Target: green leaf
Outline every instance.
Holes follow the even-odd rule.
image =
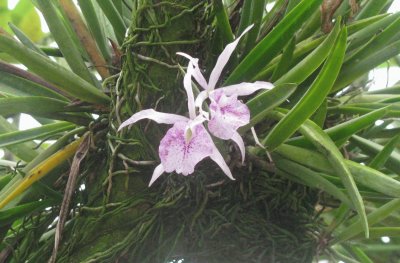
[[[296,44],[295,38],[292,38],[291,40],[284,50],[282,56],[273,73],[271,77],[271,81],[274,82],[279,78],[285,74],[289,69],[293,58],[293,53],[295,48],[295,44]]]
[[[386,28],[397,19],[400,17],[400,13],[396,13],[385,17],[373,23],[353,34],[348,38],[349,46],[348,45],[348,50],[352,50],[353,49],[358,48],[363,45],[367,42],[377,34],[378,34]]]
[[[300,84],[310,76],[323,62],[327,56],[331,53],[333,48],[335,44],[335,40],[336,40],[340,32],[340,26],[339,28],[340,23],[337,23],[334,28],[322,44],[321,44],[311,53],[299,63],[295,66],[288,72],[275,82],[275,84],[286,83],[295,83]],[[345,39],[343,40],[345,44]]]
[[[347,59],[345,63],[352,64],[358,60],[365,58],[376,53],[390,44],[400,38],[400,34],[399,30],[400,24],[400,18],[398,18],[381,32],[377,35],[372,38],[368,43],[359,49]]]
[[[25,46],[39,53],[39,54],[46,55],[46,54],[31,41],[19,28],[12,23],[8,23],[9,26],[16,36]]]
[[[17,96],[39,96],[57,99],[59,100],[68,101],[65,97],[39,84],[23,78],[19,77],[15,75],[0,71],[0,94],[6,95]]]
[[[262,143],[272,151],[287,139],[299,128],[301,124],[313,114],[324,101],[335,80],[340,69],[346,47],[346,29],[343,28],[333,49],[327,59],[321,71],[307,92],[282,120],[277,124],[263,141]]]
[[[32,142],[28,142],[30,143],[24,143],[12,146],[6,147],[9,151],[13,153],[16,157],[26,162],[28,162],[35,158],[38,154],[39,153],[33,149],[36,147],[36,144]],[[17,131],[17,128],[10,124],[6,119],[1,116],[0,117],[0,133],[6,133],[10,132]]]
[[[238,34],[241,34],[247,27],[251,25],[251,21],[252,9],[251,10],[252,4],[252,0],[244,0],[244,1],[240,17],[240,20],[238,30]]]
[[[365,254],[363,250],[358,247],[352,246],[351,249],[353,253],[354,253],[358,260],[360,260],[361,263],[373,263],[373,261]]]
[[[400,41],[396,41],[390,45],[371,55],[365,58],[358,60],[353,63],[343,65],[340,73],[333,87],[331,93],[336,92],[342,89],[355,80],[372,69],[384,62],[400,53]]]
[[[251,3],[252,3],[251,10],[250,24],[254,25],[251,31],[249,31],[245,37],[244,42],[243,40],[244,50],[243,55],[247,55],[248,52],[256,45],[258,36],[259,34],[261,23],[263,16],[265,8],[265,1],[267,0],[252,0]]]
[[[331,128],[324,130],[324,131],[332,140],[336,142],[350,137],[351,136],[375,123],[375,122],[383,117],[388,112],[388,108],[383,108],[371,112],[356,118],[354,118],[348,121],[337,125]],[[307,141],[304,137],[299,137],[288,140],[288,143],[292,145],[307,147],[311,146],[311,142]]]
[[[373,16],[377,15],[383,11],[386,6],[392,2],[394,1],[392,0],[382,0],[378,1],[367,1],[366,5],[363,7],[357,15],[355,19],[358,20]]]
[[[360,20],[353,21],[353,22],[347,25],[348,33],[350,35],[359,31],[366,27],[376,23],[378,21],[390,15],[388,14],[381,14],[379,15],[378,15]],[[353,37],[349,37],[350,40]]]
[[[1,115],[5,116],[14,114],[19,113],[36,114],[40,115],[41,114],[46,114],[56,112],[61,112],[65,111],[65,108],[68,104],[64,101],[43,97],[38,97],[18,97],[4,98],[0,99],[0,109]]]
[[[97,13],[93,4],[93,0],[78,0],[79,6],[87,23],[88,27],[96,42],[102,54],[106,61],[109,61],[111,58],[111,53],[109,44],[108,40],[105,35],[104,31],[100,25],[99,18]]]
[[[75,97],[84,101],[102,104],[109,104],[110,98],[86,81],[57,63],[37,53],[8,37],[4,35],[0,34],[0,50],[4,51],[13,56],[33,72],[52,83],[57,85],[62,90]]]
[[[365,233],[367,239],[369,235],[368,228],[368,224],[366,216],[365,209],[362,198],[358,190],[351,173],[344,161],[344,159],[340,152],[336,146],[331,140],[322,130],[322,129],[315,124],[311,121],[306,121],[300,128],[300,132],[314,144],[318,151],[325,155],[331,165],[333,169],[336,173],[341,179],[349,195],[351,200],[354,207],[358,213],[362,225]]]
[[[319,189],[326,192],[342,201],[344,203],[351,206],[351,203],[347,196],[337,187],[329,181],[319,174],[303,166],[291,161],[286,160],[282,158],[275,158],[274,161],[278,169],[280,169],[299,179],[306,185],[315,188]]]
[[[375,224],[380,222],[389,216],[395,211],[400,210],[400,199],[393,199],[384,205],[380,207],[368,215],[367,218],[371,227]],[[363,231],[363,227],[357,221],[351,225],[343,229],[340,233],[336,235],[331,244],[341,243],[354,237]]]
[[[43,138],[57,134],[64,131],[71,130],[76,126],[67,122],[60,122],[52,124],[44,125],[40,127],[29,129],[21,131],[17,131],[6,133],[0,133],[0,147],[4,147],[32,140]]]
[[[265,38],[261,40],[259,44],[252,50],[234,70],[228,78],[225,84],[230,84],[237,83],[241,81],[251,79],[258,73],[260,69],[264,67],[282,50],[284,46],[302,24],[318,7],[323,0],[310,0],[304,1],[304,0],[299,4],[286,16],[276,26]]]
[[[400,143],[400,134],[391,139],[383,148],[382,151],[379,152],[369,164],[369,167],[376,169],[381,169],[379,168],[383,167],[386,162],[390,157],[392,153],[395,149],[398,143]]]
[[[354,143],[366,153],[370,155],[376,155],[383,151],[385,147],[372,141],[368,140],[354,134],[351,138],[351,142]],[[400,154],[393,150],[387,159],[385,166],[390,169],[400,174]]]
[[[55,200],[47,199],[46,200],[40,201],[31,202],[26,204],[24,204],[5,210],[0,211],[0,227],[5,226],[9,224],[12,224],[14,221],[29,215],[30,214],[36,211],[40,211],[47,207],[49,207],[55,204],[54,201]]]
[[[71,35],[71,31],[69,31],[58,12],[53,4],[53,1],[43,0],[36,0],[37,4],[43,15],[56,42],[68,64],[73,72],[85,80],[90,83],[95,84],[95,79],[85,64],[80,51],[76,44]]]
[[[213,0],[214,10],[215,8],[215,14],[217,21],[217,26],[222,33],[222,37],[224,45],[233,41],[234,39],[233,37],[233,33],[231,27],[229,23],[229,19],[224,6],[222,0]]]
[[[344,160],[347,166],[357,183],[380,193],[394,197],[400,197],[400,182],[376,170],[349,160]],[[283,144],[277,148],[275,152],[293,161],[320,172],[328,175],[332,173],[332,168],[326,157],[314,151],[294,146]]]
[[[266,114],[271,110],[278,106],[286,100],[296,90],[297,86],[296,84],[282,84],[276,86],[272,89],[261,93],[256,96],[250,100],[246,103],[251,113],[251,119],[249,124],[241,128],[240,131],[242,134],[256,124],[264,119]]]
[[[117,40],[121,46],[125,37],[125,33],[127,29],[123,20],[123,19],[111,0],[97,0],[98,5],[99,5],[106,16],[110,22],[114,30]]]

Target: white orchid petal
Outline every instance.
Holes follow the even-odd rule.
[[[203,89],[206,89],[207,87],[207,82],[200,70],[198,63],[198,59],[196,58],[194,58],[187,54],[182,52],[177,52],[176,54],[184,57],[188,59],[193,63],[194,69],[193,76],[194,78]]]
[[[154,121],[158,123],[167,124],[173,124],[180,121],[188,121],[188,118],[180,115],[166,113],[158,112],[152,109],[146,109],[148,110],[143,110],[138,112],[133,115],[119,126],[118,131],[127,126],[137,122],[137,121],[145,119],[149,119]]]
[[[193,91],[192,84],[192,79],[193,70],[194,70],[192,62],[190,60],[188,67],[187,66],[187,71],[184,77],[184,87],[186,91],[188,99],[188,108],[190,119],[194,119],[196,117],[195,104]]]
[[[241,158],[242,163],[243,165],[245,158],[245,147],[244,142],[242,138],[238,132],[235,132],[231,139],[237,144],[241,153],[242,160]]]
[[[260,146],[261,148],[265,149],[264,145],[262,145],[258,138],[258,137],[254,128],[255,127],[251,127],[251,131],[255,141],[256,145]]]
[[[215,87],[216,83],[217,83],[222,72],[230,57],[238,44],[240,40],[243,36],[246,33],[254,26],[252,25],[248,27],[247,27],[238,38],[234,41],[227,45],[218,58],[213,70],[211,72],[208,84],[208,90],[213,90]]]
[[[201,91],[197,96],[195,101],[195,105],[197,108],[201,108],[203,103],[208,97],[209,96],[208,91]]]
[[[159,164],[154,170],[149,184],[149,188],[165,171],[164,170],[164,168],[162,164]]]
[[[214,146],[213,152],[210,156],[210,157],[222,170],[231,180],[235,180],[230,170],[223,157],[219,151],[216,147],[214,144]]]
[[[262,81],[257,81],[253,83],[244,82],[239,84],[237,84],[224,87],[221,88],[226,96],[234,95],[241,96],[246,96],[258,91],[262,89],[266,90],[270,90],[275,86],[271,83]]]

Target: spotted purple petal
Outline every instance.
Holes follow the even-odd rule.
[[[238,128],[245,125],[249,123],[250,119],[250,112],[248,108],[245,104],[238,100],[236,95],[228,96],[225,95],[222,90],[217,90],[210,95],[211,104],[210,105],[211,120],[208,123],[208,128],[211,133],[215,136],[219,138],[227,140],[232,138]]]
[[[163,139],[161,140],[159,148],[159,154],[163,167],[166,172],[171,172],[175,171],[179,174],[188,175],[194,172],[195,165],[213,153],[213,146],[214,144],[210,136],[202,124],[197,125],[190,129],[190,132],[185,132],[188,124],[187,122],[176,122],[173,127],[169,129]]]

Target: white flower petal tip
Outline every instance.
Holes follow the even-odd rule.
[[[160,164],[154,169],[153,174],[148,186],[151,187],[152,184],[165,172],[163,167],[162,164]]]
[[[138,112],[133,115],[119,126],[118,131],[125,127],[135,123],[139,121],[139,120],[148,119],[152,120],[158,123],[169,124],[173,124],[180,121],[188,121],[188,118],[180,115],[158,112],[152,109],[146,109],[148,110],[143,110]]]
[[[260,146],[262,149],[266,149],[264,145],[262,145],[258,138],[258,137],[254,128],[255,127],[251,127],[251,131],[255,141],[256,145]]]
[[[206,89],[207,87],[207,82],[202,73],[198,64],[198,59],[196,58],[194,58],[187,54],[182,52],[177,52],[176,54],[184,57],[188,59],[192,63],[194,67],[193,76],[195,79],[203,89]]]
[[[241,163],[244,164],[245,158],[245,147],[244,142],[242,138],[238,132],[235,132],[231,139],[238,145],[241,155]]]
[[[214,149],[212,155],[211,153],[210,157],[222,170],[231,180],[235,180],[230,170],[223,157],[214,144]]]
[[[254,25],[251,25],[245,29],[239,37],[237,37],[234,41],[227,45],[218,58],[216,63],[211,73],[209,78],[207,90],[211,91],[212,89],[213,91],[218,81],[223,70],[231,56],[233,52],[236,48],[240,40],[253,26]]]

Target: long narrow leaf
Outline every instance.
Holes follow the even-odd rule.
[[[42,138],[46,137],[65,131],[73,129],[75,125],[65,122],[60,122],[58,123],[50,124],[39,127],[21,131],[17,131],[6,133],[0,133],[0,147],[4,147],[28,141]]]
[[[311,53],[299,63],[288,72],[275,82],[275,84],[286,83],[295,83],[300,84],[306,79],[320,66],[331,51],[340,32],[340,26],[339,28],[340,23],[337,23],[334,28],[322,44],[321,44]]]
[[[251,79],[258,73],[260,69],[266,66],[271,60],[275,56],[281,51],[286,43],[286,38],[293,35],[296,31],[308,17],[313,12],[318,8],[322,0],[306,0],[308,1],[303,1],[294,8],[262,41],[249,53],[230,75],[225,84],[230,84],[239,82],[239,81]]]
[[[77,75],[66,69],[57,63],[29,49],[10,38],[0,33],[0,50],[4,51],[14,57],[36,74],[49,81],[57,85],[59,88],[75,97],[85,101],[102,104],[108,104],[110,98],[89,83]]]
[[[343,123],[337,125],[331,128],[324,130],[324,131],[334,142],[348,138],[354,134],[368,127],[373,124],[378,120],[382,118],[388,112],[388,108],[383,108],[371,112]],[[289,140],[288,144],[299,146],[308,147],[312,144],[303,137],[297,137]]]
[[[353,135],[350,140],[354,143],[364,151],[368,154],[375,155],[383,151],[384,147],[384,146],[381,145],[369,140],[363,138],[359,136]],[[394,171],[400,174],[400,154],[395,151],[392,151],[386,162],[385,166]]]
[[[299,128],[301,124],[313,114],[324,101],[336,78],[341,66],[341,63],[343,59],[346,47],[346,38],[347,36],[345,27],[343,28],[337,40],[337,42],[334,48],[331,52],[320,73],[307,92],[288,114],[277,124],[262,143],[272,151],[287,139]]]
[[[395,211],[396,211],[400,209],[400,199],[395,199],[391,201],[390,201],[381,207],[380,207],[368,215],[368,221],[371,226],[375,224],[380,222],[389,216]],[[334,241],[333,239],[332,244],[343,242],[353,237],[354,237],[363,231],[362,225],[361,225],[357,222],[356,222],[351,225],[343,229],[339,234],[335,236]]]
[[[117,39],[119,44],[122,45],[123,40],[124,40],[126,29],[127,29],[123,20],[123,19],[119,13],[111,0],[97,0],[97,2],[101,8],[105,15],[106,15],[112,26]]]
[[[44,0],[36,0],[37,3],[53,35],[62,53],[68,64],[74,73],[78,75],[88,82],[94,84],[94,79],[90,72],[86,66],[79,50],[74,42],[61,18],[58,14],[56,9],[52,1]]]
[[[374,169],[368,167],[349,160],[345,160],[346,164],[357,183],[374,190],[380,193],[394,197],[400,197],[400,182]],[[314,151],[294,146],[283,144],[276,149],[276,153],[296,162],[312,169],[329,175],[333,170],[326,157]]]
[[[263,92],[259,94],[250,100],[246,103],[249,108],[251,113],[251,117],[250,124],[240,129],[241,134],[246,131],[259,122],[263,120],[266,114],[271,110],[278,106],[286,100],[296,89],[298,85],[292,84],[283,84],[281,85],[277,85],[274,89]]]
[[[369,164],[370,167],[376,169],[380,169],[386,162],[390,157],[392,153],[396,147],[399,142],[400,144],[400,134],[391,139],[383,148],[382,151],[379,152]]]

